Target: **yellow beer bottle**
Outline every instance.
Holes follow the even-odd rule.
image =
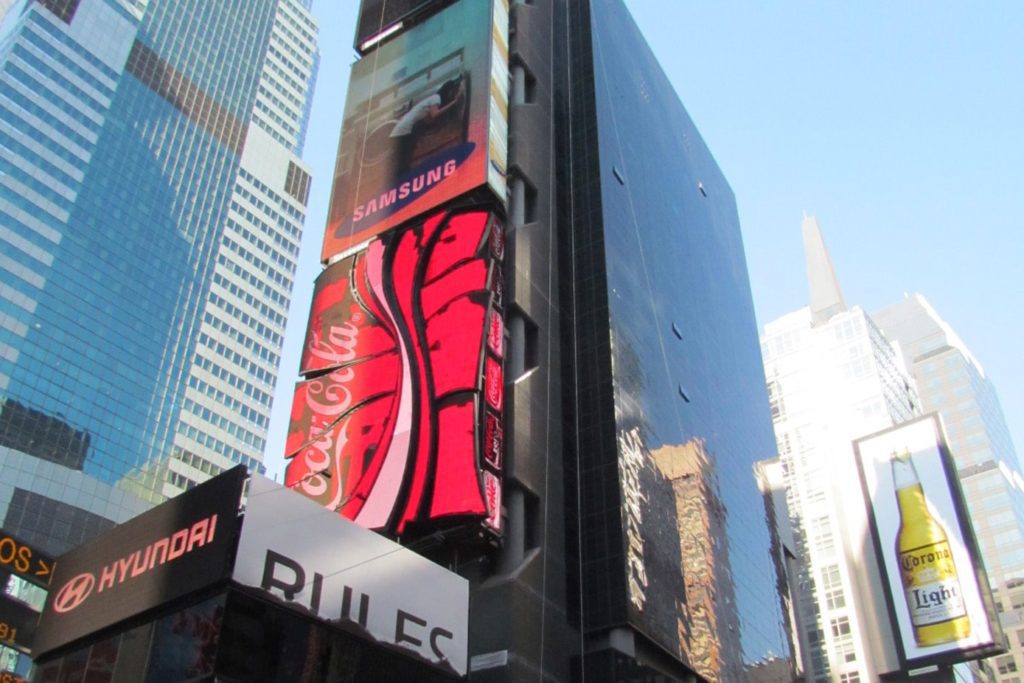
[[[915,639],[919,646],[930,646],[957,641],[970,635],[970,624],[956,568],[945,530],[928,510],[923,490],[909,451],[905,449],[902,453],[893,452],[891,459],[892,474],[900,515],[900,524],[896,540],[896,550],[906,602],[910,613]]]

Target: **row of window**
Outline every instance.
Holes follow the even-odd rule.
[[[257,99],[255,103],[255,108],[272,121],[278,126],[291,136],[297,137],[298,131],[291,124],[265,104],[263,100]],[[292,148],[289,143],[287,147]]]
[[[298,31],[308,40],[315,43],[317,32],[317,26],[307,12],[300,10],[301,3],[294,1],[292,5],[282,3],[279,7],[277,19],[284,18]]]
[[[189,378],[189,387],[215,400],[231,410],[239,414],[244,418],[249,420],[258,426],[265,429],[269,426],[269,417],[253,407],[244,403],[194,376]]]
[[[4,65],[4,71],[11,76],[16,84],[28,90],[25,94],[36,100],[43,100],[50,106],[58,109],[69,118],[80,124],[91,132],[98,133],[102,125],[101,121],[87,115],[78,107],[76,102],[60,95],[44,84],[12,61],[7,61]],[[4,93],[10,97],[9,91]]]
[[[276,367],[279,361],[279,356],[268,348],[239,331],[228,323],[207,312],[204,316],[204,321],[214,328],[227,334],[240,343],[247,349],[251,350],[258,357]],[[279,348],[281,344],[281,336],[270,331],[267,327],[260,324],[258,331],[261,333]]]
[[[264,295],[262,300],[269,300],[286,310],[289,302],[288,298],[271,289],[251,275],[241,278]],[[250,289],[238,286],[219,273],[214,273],[213,282],[240,299],[247,302],[258,299],[249,293]],[[271,333],[266,326],[262,326],[261,334],[266,331],[262,336],[272,339],[278,336]]]
[[[283,215],[274,207],[264,202],[261,196],[249,191],[245,186],[240,183],[235,187],[235,194],[244,198],[252,205],[262,211],[276,223],[279,230],[292,238],[295,245],[301,241],[301,226],[304,219],[301,213],[288,205],[279,207],[285,210],[287,216]],[[280,197],[274,193],[272,197],[280,206],[283,202]],[[297,212],[298,217],[294,216]]]
[[[238,367],[244,369],[253,377],[271,386],[272,386],[275,380],[275,374],[260,367],[228,346],[215,340],[205,333],[200,333],[199,338],[199,343],[214,351],[223,358],[230,361]]]
[[[224,415],[196,403],[190,399],[185,399],[183,403],[184,409],[213,426],[221,429],[245,444],[251,446],[259,439],[257,435],[240,426]]]
[[[239,170],[239,176],[251,184],[262,193],[278,203],[281,210],[293,218],[299,227],[303,224],[305,219],[305,215],[303,210],[294,206],[291,202],[280,195],[274,190],[248,172],[244,168]],[[300,232],[297,228],[292,235],[297,239],[300,239]]]
[[[274,126],[269,120],[265,120],[260,112],[254,111],[251,121],[269,135],[284,148],[297,153],[298,151],[297,141],[288,139],[277,131]]]
[[[52,180],[63,185],[67,190],[69,194],[73,194],[79,183],[79,179],[72,176],[32,149],[17,139],[0,130],[0,145],[30,164],[43,173],[50,177],[45,180]],[[32,139],[27,136],[21,139]]]
[[[247,465],[255,460],[245,453],[202,431],[183,422],[178,422],[178,433],[209,449],[218,454],[228,458],[237,463]],[[256,440],[258,443],[257,450],[262,451],[265,447],[265,440],[260,438]]]
[[[71,81],[65,76],[34,54],[24,44],[15,44],[12,53],[37,73],[46,78],[55,85],[65,91],[74,95],[79,107],[87,107],[100,116],[107,110],[107,102],[96,99],[92,94],[87,92]]]
[[[47,153],[64,161],[75,170],[83,172],[89,164],[83,149],[82,156],[64,145],[65,140],[54,140],[47,132],[43,131],[34,123],[10,110],[6,107],[0,106],[0,118],[5,126],[21,134],[23,139],[34,141],[36,145],[44,147]],[[52,165],[53,161],[46,161]],[[66,171],[59,171],[66,174]]]
[[[223,244],[240,257],[266,276],[269,280],[278,284],[285,288],[287,291],[291,291],[292,283],[291,279],[259,258],[229,236],[225,235],[222,240]],[[222,255],[218,257],[218,262],[226,261],[226,257]]]
[[[280,34],[276,32],[272,32],[268,51],[281,59],[289,69],[296,73],[302,73],[303,71],[308,75],[312,69],[312,53],[307,50],[300,52],[291,41],[284,40]]]
[[[277,302],[286,310],[290,302],[289,297],[275,290],[263,279],[258,277],[223,254],[219,254],[216,262],[228,271],[251,285]],[[281,337],[258,322],[256,328],[260,335],[278,345]]]
[[[269,406],[271,402],[271,395],[234,374],[211,360],[196,353],[195,360],[196,366],[207,371],[213,376],[224,381],[229,385],[238,389],[261,404]]]
[[[234,201],[231,207],[264,233],[273,236],[274,242],[279,242],[280,249],[277,248],[229,217],[227,224],[243,237],[271,259],[286,269],[290,269],[294,264],[294,260],[298,252],[298,246],[279,238],[281,237],[272,227]]]
[[[269,257],[269,260],[284,270],[290,272],[295,266],[294,259],[290,259],[285,255],[274,249],[265,242],[261,240],[253,233],[233,219],[229,217],[226,222],[228,227],[233,230],[235,234],[245,237],[248,241]],[[225,240],[229,235],[225,234]]]
[[[49,22],[42,13],[32,13],[28,19],[31,23],[39,27],[52,36],[68,50],[75,53],[75,55],[92,66],[112,80],[117,81],[119,73],[110,67],[89,51],[81,46],[78,42],[66,35],[62,29]]]
[[[268,53],[278,58],[283,65],[287,69],[300,79],[300,82],[309,77],[308,67],[304,70],[300,68],[286,55],[271,44],[268,48]]]
[[[275,27],[288,36],[293,42],[298,47],[311,57],[314,52],[316,44],[316,36],[309,30],[300,24],[298,20],[288,12],[280,8],[275,18]],[[302,36],[296,35],[296,32]]]
[[[290,240],[277,229],[259,218],[237,201],[232,200],[230,206],[235,212],[251,221],[256,226],[282,250],[294,257],[298,252],[298,239]],[[281,216],[270,207],[256,197],[245,191],[240,192],[236,190],[236,193],[242,196],[273,220],[280,226]]]
[[[271,60],[267,60],[266,65],[271,73],[284,81],[289,86],[297,92],[305,93],[307,88],[302,81],[296,79]]]
[[[63,49],[54,47],[46,37],[30,29],[25,31],[21,34],[26,37],[26,42],[41,51],[44,56],[55,61],[86,83],[109,101],[115,91],[115,87],[101,80],[84,68],[77,62],[66,55]]]
[[[237,399],[223,391],[207,383],[193,375],[189,378],[188,386],[224,404],[237,412],[243,412],[243,407],[247,414],[258,415],[259,419],[250,418],[262,427],[268,427],[269,420],[261,413],[254,408],[247,406]],[[269,409],[272,399],[272,395],[254,388],[253,402]],[[222,372],[229,374],[226,370]]]
[[[5,159],[0,158],[0,179],[6,175],[26,188],[31,190],[40,198],[50,203],[55,209],[69,214],[74,203],[56,191],[46,184]],[[35,202],[40,208],[47,209],[40,202]]]
[[[201,457],[190,451],[179,446],[175,446],[172,451],[173,458],[182,462],[211,476],[215,476],[223,472],[224,470],[207,459]]]
[[[303,112],[305,108],[305,103],[301,97],[297,95],[295,90],[278,80],[275,75],[269,72],[264,72],[261,78],[261,83],[258,90],[274,102],[278,104],[291,113],[293,108]],[[285,99],[287,103],[279,101],[276,95],[279,95]],[[298,114],[291,114],[295,120],[299,119]],[[264,84],[270,85],[269,88]]]
[[[210,302],[219,306],[230,315],[241,320],[244,325],[253,326],[257,322],[254,318],[215,293],[211,293],[209,299]],[[273,310],[268,306],[259,302],[251,295],[246,294],[244,301],[260,312],[263,316],[283,329],[286,321],[285,316]]]
[[[189,490],[196,486],[197,482],[177,472],[173,471],[169,472],[167,481],[174,486],[184,490]]]

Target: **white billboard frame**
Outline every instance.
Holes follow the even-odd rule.
[[[933,413],[853,441],[854,451],[889,615],[901,666],[904,670],[937,664],[949,664],[989,656],[1002,650],[997,644],[1002,642],[985,572],[956,474],[956,469],[948,450],[939,416]],[[932,645],[921,644],[917,641],[897,556],[897,536],[900,525],[900,513],[891,465],[893,454],[908,451],[923,491],[928,512],[945,531],[962,594],[963,608],[970,623],[970,632],[962,638]]]

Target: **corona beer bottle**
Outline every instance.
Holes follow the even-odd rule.
[[[911,618],[915,639],[919,646],[931,646],[960,640],[970,635],[970,624],[955,564],[945,530],[928,510],[923,490],[909,451],[905,450],[901,453],[893,452],[891,460],[892,475],[900,514],[900,524],[896,539],[896,549],[904,593]]]

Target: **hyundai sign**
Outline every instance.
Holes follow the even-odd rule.
[[[246,468],[239,466],[115,528],[60,557],[36,635],[33,652],[37,657],[89,634],[226,578],[229,571],[229,559],[238,524],[238,509]]]

